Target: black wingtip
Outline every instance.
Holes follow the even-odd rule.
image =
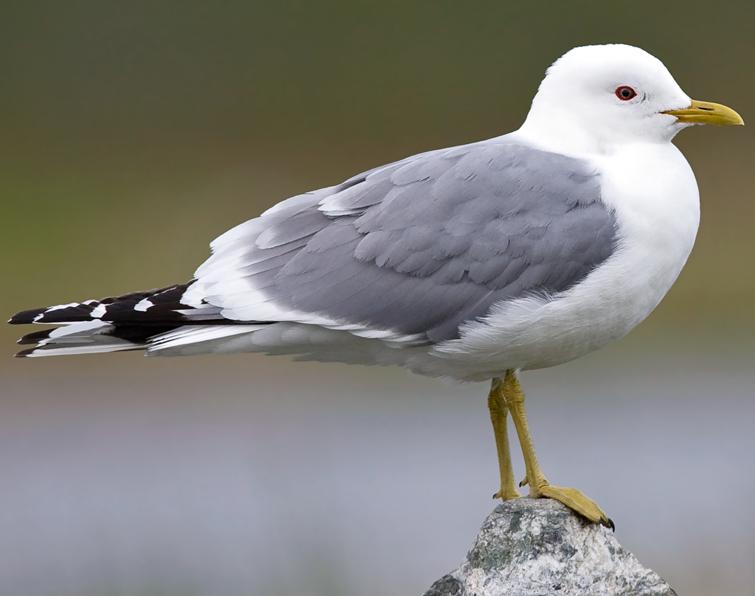
[[[35,344],[41,341],[48,339],[53,329],[48,329],[30,333],[23,336],[16,342],[21,345],[30,344]]]
[[[24,358],[28,357],[34,352],[36,348],[31,348],[33,349],[28,349],[20,351],[15,354],[14,353],[14,358]]]
[[[8,324],[30,324],[35,322],[34,319],[39,315],[43,313],[47,309],[43,308],[36,308],[38,309],[33,309],[19,312],[15,314],[8,320]]]

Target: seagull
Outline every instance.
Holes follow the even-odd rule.
[[[699,195],[694,173],[672,140],[682,129],[698,124],[743,125],[743,120],[731,107],[690,99],[661,61],[643,50],[625,44],[575,47],[550,65],[522,126],[514,132],[478,142],[426,152],[363,172],[337,185],[290,197],[211,242],[212,255],[197,269],[191,281],[155,290],[24,311],[12,316],[10,324],[56,324],[55,328],[25,335],[18,343],[34,345],[18,355],[29,357],[139,350],[155,356],[256,352],[294,355],[297,359],[400,366],[422,375],[465,381],[489,381],[488,405],[498,454],[500,486],[494,497],[506,500],[519,497],[512,469],[506,423],[510,415],[521,447],[530,497],[555,499],[592,522],[614,527],[599,505],[577,489],[551,485],[540,468],[526,414],[519,373],[569,362],[626,335],[651,313],[676,280],[693,246],[699,222]]]

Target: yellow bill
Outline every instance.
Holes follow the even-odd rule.
[[[699,124],[708,124],[724,126],[730,126],[745,125],[742,117],[734,110],[724,105],[711,102],[692,100],[690,106],[686,108],[673,110],[667,110],[662,113],[677,117],[678,121]]]

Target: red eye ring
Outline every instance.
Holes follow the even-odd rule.
[[[626,85],[623,85],[616,88],[615,93],[617,98],[623,101],[628,101],[632,99],[637,96],[637,92],[631,87]]]

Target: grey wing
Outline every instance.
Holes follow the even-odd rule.
[[[190,289],[192,301],[220,307],[225,318],[254,322],[291,321],[347,330],[358,335],[419,343],[435,343],[458,337],[460,325],[487,315],[493,304],[537,293],[550,296],[573,287],[614,252],[616,239],[615,214],[601,201],[598,174],[583,161],[549,153],[503,138],[421,154],[350,179],[343,184],[286,200],[259,217],[234,228],[213,243],[213,255],[196,273],[197,282]]]

